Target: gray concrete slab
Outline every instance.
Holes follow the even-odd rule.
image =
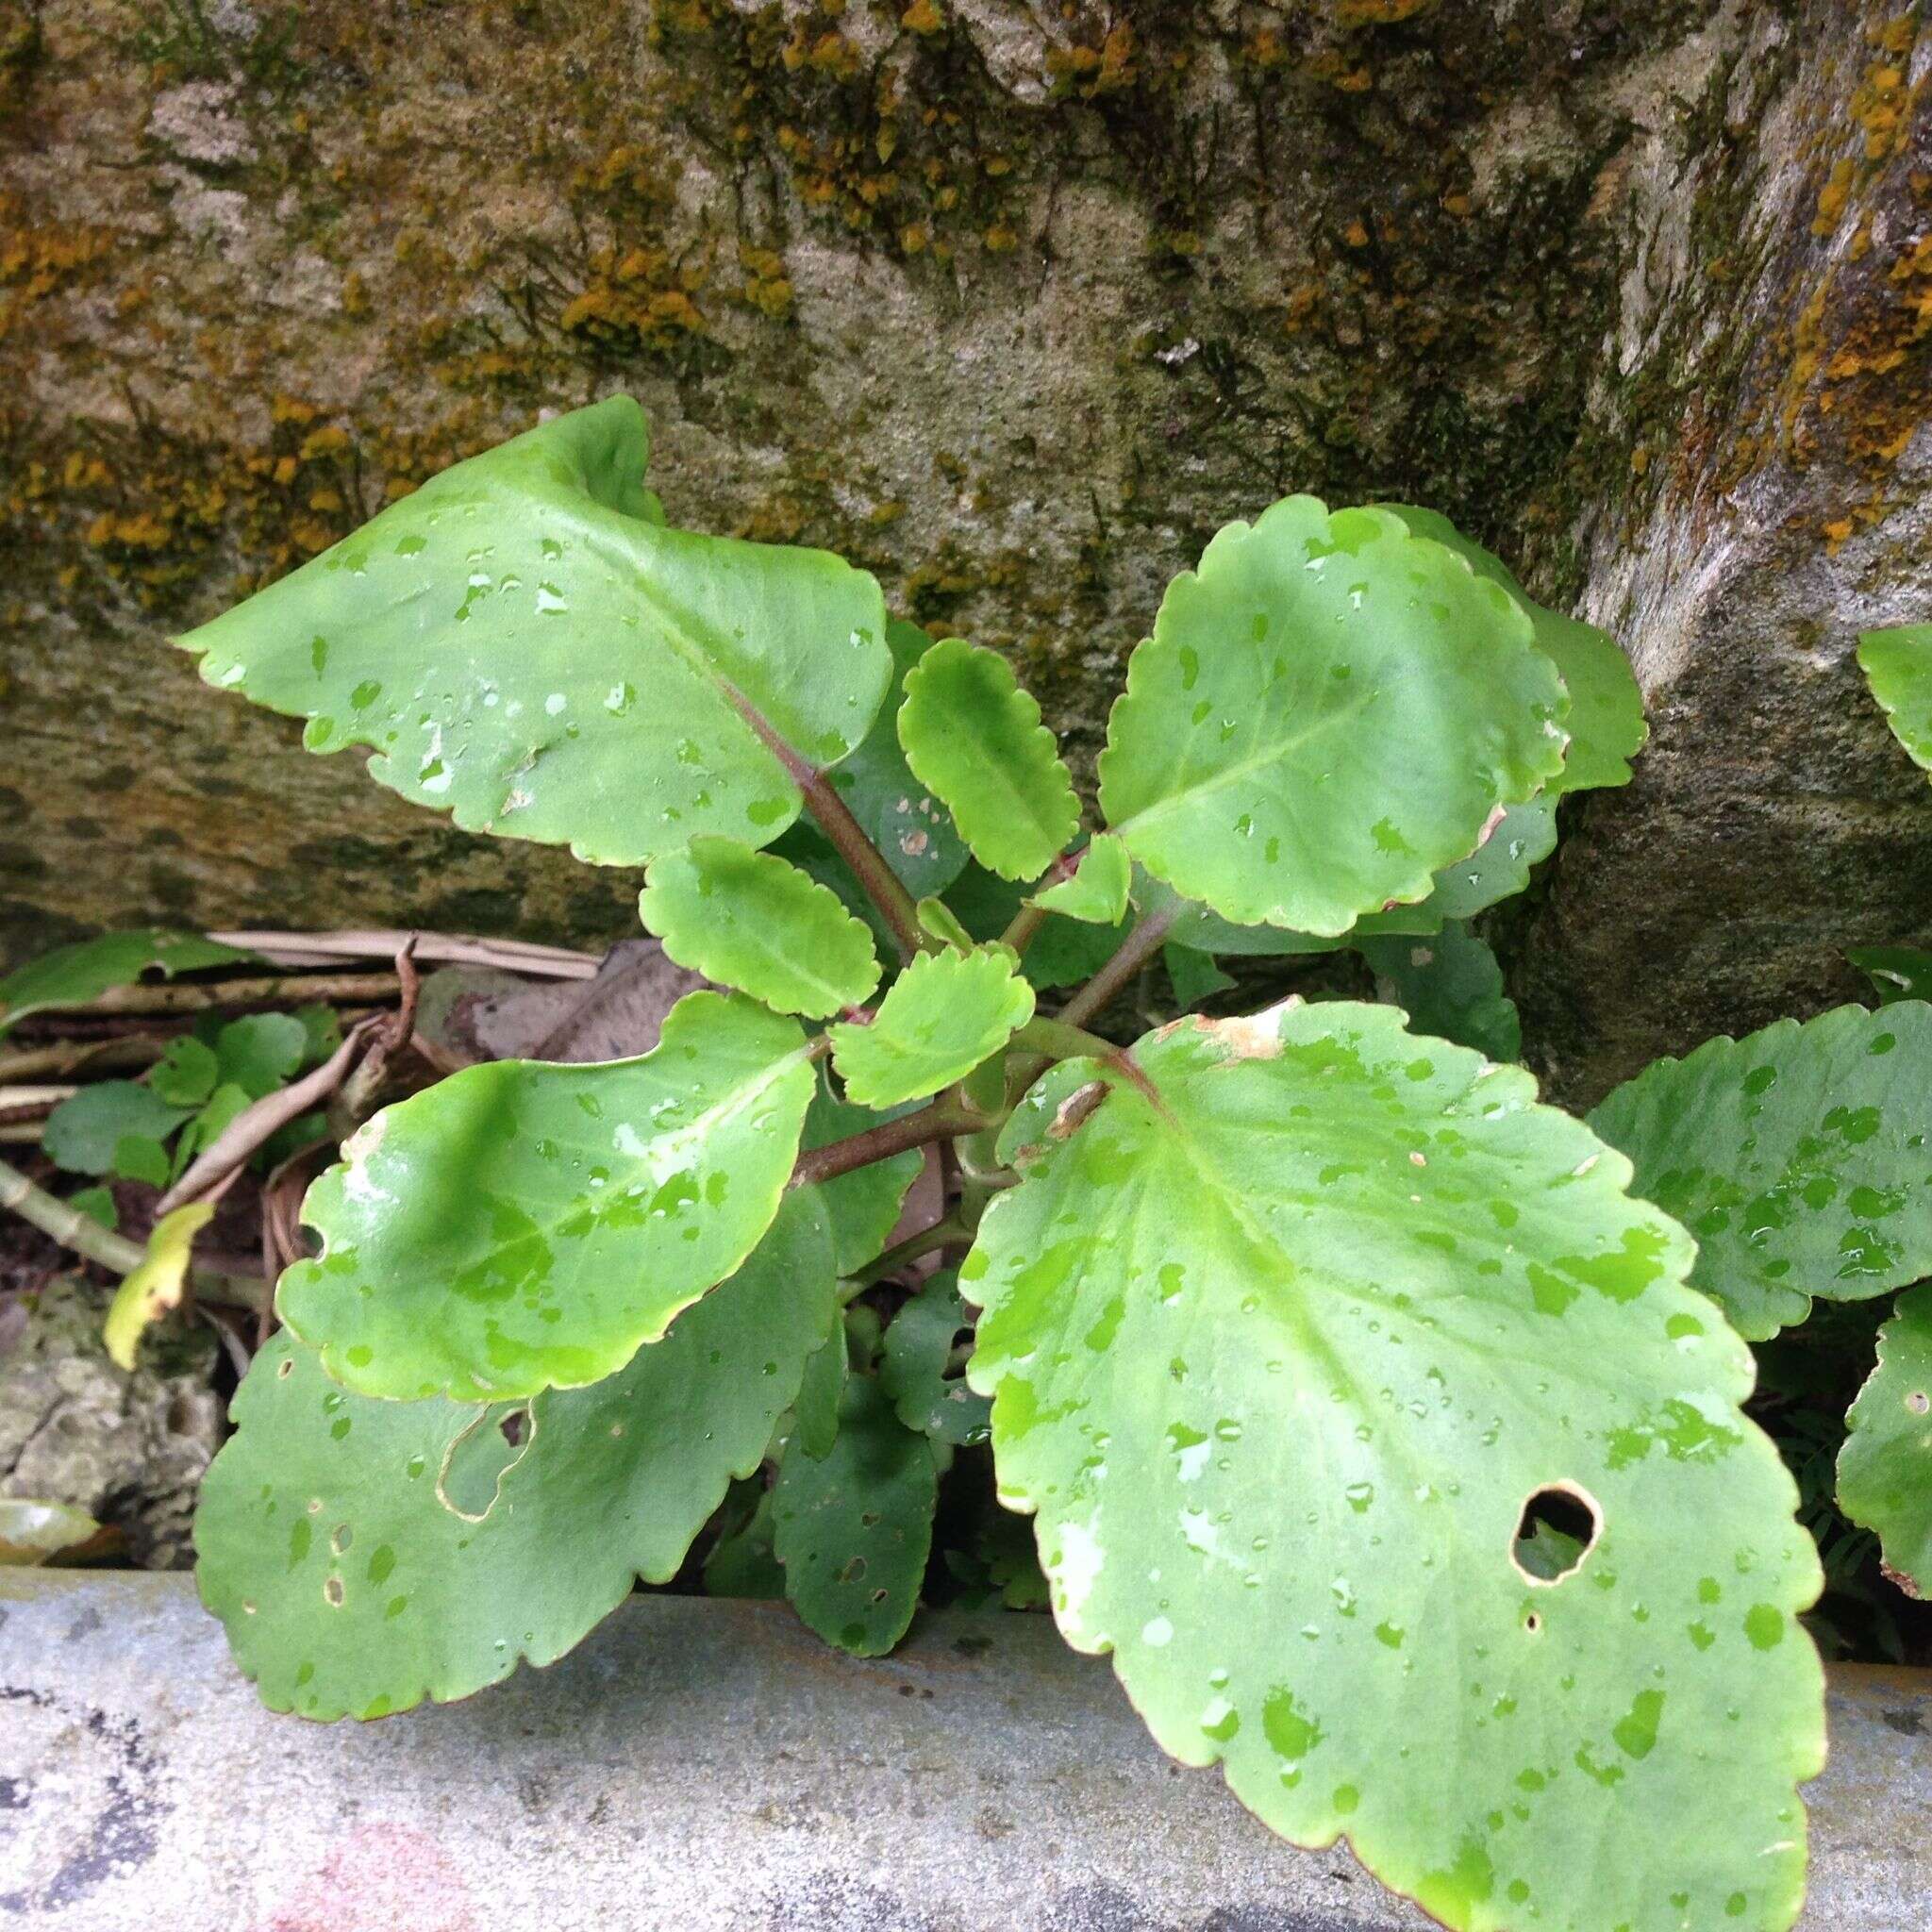
[[[1068,1653],[1045,1618],[928,1616],[895,1657],[859,1664],[821,1647],[779,1607],[637,1597],[569,1658],[468,1701],[362,1725],[316,1726],[263,1713],[180,1575],[0,1572],[0,1926],[79,1932],[1409,1932],[1428,1922],[1384,1892],[1341,1852],[1307,1856],[1275,1840],[1232,1801],[1216,1774],[1174,1767],[1147,1740],[1104,1664]],[[1807,1932],[1925,1932],[1932,1924],[1932,1684],[1917,1674],[1854,1671],[1833,1679],[1833,1766],[1813,1790],[1814,1884]]]

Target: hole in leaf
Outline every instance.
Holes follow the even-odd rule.
[[[292,1357],[286,1357],[278,1364],[276,1372],[278,1378],[285,1379],[292,1373],[294,1365]]]
[[[443,1507],[468,1522],[482,1522],[493,1508],[504,1479],[528,1451],[535,1435],[535,1419],[527,1400],[483,1408],[448,1445],[438,1479],[437,1495]]]
[[[866,1558],[861,1555],[853,1557],[838,1574],[837,1581],[846,1584],[855,1584],[862,1580],[865,1575],[867,1568]]]
[[[1520,1574],[1532,1586],[1546,1587],[1560,1582],[1578,1569],[1601,1534],[1602,1515],[1595,1499],[1585,1490],[1567,1479],[1539,1488],[1525,1501],[1511,1546],[1511,1560]]]
[[[1924,1391],[1914,1391],[1906,1396],[1906,1407],[1913,1414],[1924,1415],[1932,1410],[1932,1397]]]

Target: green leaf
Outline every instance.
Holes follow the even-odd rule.
[[[518,1661],[553,1662],[630,1593],[635,1579],[668,1581],[735,1477],[752,1474],[828,1322],[834,1295],[828,1243],[817,1204],[804,1191],[790,1197],[761,1243],[736,1274],[613,1375],[586,1389],[545,1392],[526,1404],[520,1445],[494,1443],[495,1481],[454,1487],[461,1455],[489,1447],[505,1407],[368,1399],[331,1383],[311,1353],[284,1331],[258,1356],[233,1404],[237,1431],[205,1477],[195,1526],[200,1591],[268,1707],[320,1719],[372,1716],[466,1695],[508,1674]]]
[[[1892,1317],[1878,1330],[1876,1367],[1849,1411],[1847,1435],[1838,1463],[1838,1499],[1847,1517],[1879,1534],[1885,1565],[1915,1597],[1932,1596],[1932,1282],[1901,1295]]]
[[[1033,878],[1050,865],[1078,829],[1078,806],[1069,774],[1035,700],[1019,687],[1010,667],[998,655],[956,638],[934,644],[906,679],[907,697],[896,726],[908,764],[924,785],[946,805],[974,856],[986,867],[1008,880]]]
[[[1921,624],[1861,633],[1857,655],[1872,689],[1895,736],[1917,765],[1932,773],[1932,624]]]
[[[891,691],[861,745],[825,775],[900,879],[916,898],[939,893],[957,877],[969,856],[946,808],[910,772],[897,735],[897,714],[904,698],[906,677],[932,644],[929,636],[914,625],[889,619],[886,636],[896,667]]]
[[[1932,1006],[1903,1003],[1876,1013],[1847,1006],[1806,1023],[1787,1019],[1740,1040],[1712,1039],[1682,1060],[1663,1058],[1607,1096],[1589,1117],[1593,1129],[1632,1159],[1637,1191],[1683,1222],[1699,1242],[1693,1284],[1713,1297],[1746,1339],[1760,1341],[1806,1317],[1813,1297],[1838,1302],[1868,1299],[1932,1274],[1932,1155],[1928,1155],[1927,1094],[1932,1092]]]
[[[182,640],[209,683],[309,722],[304,742],[316,752],[372,745],[371,775],[411,800],[450,813],[464,829],[561,844],[594,863],[642,864],[705,832],[767,844],[798,816],[802,795],[766,731],[808,763],[832,764],[862,741],[892,676],[882,597],[873,578],[826,554],[669,530],[644,514],[645,423],[635,402],[616,396],[560,417],[440,475],[306,566]]]
[[[774,1529],[770,1491],[761,1490],[751,1514],[741,1526],[722,1537],[703,1564],[703,1574],[708,1594],[718,1597],[774,1600],[784,1597],[784,1574],[773,1551]]]
[[[255,955],[215,942],[196,934],[157,930],[108,934],[58,948],[0,979],[0,1035],[34,1011],[88,1004],[113,989],[135,982],[152,970],[172,978],[175,974],[256,960]]]
[[[1232,989],[1238,982],[1220,969],[1212,954],[1170,941],[1163,948],[1163,957],[1176,1006],[1183,1012],[1191,1010],[1216,993]]]
[[[1907,946],[1880,946],[1849,949],[1845,958],[1870,977],[1881,1006],[1890,1005],[1902,1000],[1932,1000],[1932,952]]]
[[[915,909],[921,930],[941,942],[961,953],[971,952],[974,943],[973,937],[953,910],[939,897],[927,897],[917,902]]]
[[[816,1460],[793,1441],[784,1456],[774,1493],[774,1551],[784,1568],[787,1593],[804,1622],[827,1642],[864,1657],[892,1650],[910,1624],[929,1554],[938,1477],[927,1440],[902,1427],[874,1378],[853,1377],[844,1390],[837,1439],[828,1457]]]
[[[507,1060],[475,1065],[373,1117],[308,1193],[302,1218],[324,1238],[322,1257],[295,1263],[280,1279],[277,1311],[335,1379],[366,1395],[485,1401],[599,1381],[663,1334],[675,1315],[737,1268],[770,1225],[791,1172],[815,1081],[798,1027],[741,997],[700,991],[672,1008],[656,1049],[640,1058],[581,1066]]]
[[[886,1108],[938,1092],[959,1079],[999,1049],[1033,1015],[1034,994],[1018,974],[1011,952],[991,946],[965,956],[949,953],[921,955],[895,979],[869,1025],[843,1022],[829,1028],[834,1063],[850,1099],[865,1107]]]
[[[1462,535],[1441,514],[1402,504],[1378,505],[1398,516],[1413,534],[1433,540],[1461,557],[1476,574],[1499,584],[1532,622],[1538,646],[1554,661],[1569,691],[1570,709],[1564,724],[1572,736],[1562,770],[1546,788],[1549,794],[1627,784],[1632,776],[1628,760],[1642,749],[1649,736],[1641,695],[1627,658],[1612,638],[1591,625],[1537,604],[1495,556]]]
[[[1112,835],[1103,834],[1094,838],[1084,850],[1074,876],[1033,895],[1032,904],[1079,921],[1117,927],[1126,915],[1132,867],[1124,846]]]
[[[97,1185],[76,1191],[67,1201],[71,1208],[110,1231],[116,1230],[119,1224],[118,1208],[111,1190],[105,1186]],[[165,1158],[162,1170],[165,1175]]]
[[[149,1074],[147,1084],[153,1092],[169,1105],[194,1108],[207,1103],[219,1078],[219,1063],[213,1049],[191,1035],[181,1035],[170,1041],[161,1058]]]
[[[830,1214],[838,1274],[847,1276],[870,1262],[888,1245],[908,1192],[924,1163],[923,1150],[912,1149],[815,1185]],[[876,1111],[846,1102],[831,1093],[825,1074],[821,1070],[805,1126],[801,1146],[808,1151],[860,1133],[911,1109],[908,1107]]]
[[[171,1105],[147,1087],[132,1081],[111,1080],[86,1086],[56,1106],[46,1118],[42,1145],[48,1158],[63,1170],[98,1176],[113,1172],[116,1146],[125,1136],[161,1140],[189,1117],[190,1108]]]
[[[1475,1049],[1492,1061],[1516,1061],[1522,1058],[1521,1025],[1516,1008],[1505,992],[1503,975],[1491,948],[1464,925],[1453,922],[1434,936],[1374,939],[1358,942],[1358,950],[1377,975],[1378,989],[1408,1013],[1415,1030]]]
[[[176,1141],[170,1172],[176,1177],[186,1171],[197,1154],[213,1144],[220,1135],[254,1103],[255,1095],[239,1084],[225,1084],[217,1088],[207,1103],[183,1130]],[[124,1164],[121,1149],[117,1147],[117,1171],[124,1172],[129,1178],[147,1179],[153,1175]]]
[[[103,1341],[109,1358],[124,1371],[132,1373],[141,1338],[148,1326],[180,1304],[185,1289],[194,1238],[214,1216],[214,1203],[195,1200],[175,1209],[155,1224],[139,1264],[125,1276],[113,1298],[103,1326]]]
[[[342,1033],[339,1016],[333,1008],[319,1003],[309,1003],[296,1009],[293,1016],[303,1026],[306,1040],[304,1064],[320,1064],[332,1055],[341,1042]]]
[[[1494,806],[1525,799],[1561,769],[1566,695],[1527,619],[1504,591],[1386,512],[1348,509],[1330,516],[1317,499],[1294,496],[1275,505],[1254,525],[1230,524],[1210,542],[1198,569],[1170,583],[1151,639],[1135,650],[1099,764],[1102,808],[1134,858],[1158,878],[1237,924],[1277,924],[1319,935],[1341,935],[1362,914],[1429,892],[1434,872],[1473,850]]]
[[[265,1013],[237,1019],[223,1027],[214,1045],[221,1083],[241,1088],[252,1102],[276,1091],[298,1072],[308,1054],[308,1032],[303,1022],[293,1014]]]
[[[142,1183],[159,1189],[166,1188],[176,1170],[162,1141],[140,1134],[124,1134],[115,1141],[109,1172],[117,1178]],[[179,1168],[184,1172],[191,1155],[184,1154]],[[183,1138],[184,1143],[194,1131],[192,1124]]]
[[[1052,912],[1039,928],[1021,963],[1022,974],[1038,993],[1085,981],[1117,950],[1132,921],[1103,927]],[[1003,880],[971,862],[946,895],[946,903],[974,942],[997,941],[1028,899],[1025,886]]]
[[[984,1442],[989,1437],[990,1402],[970,1391],[962,1376],[948,1373],[955,1343],[972,1332],[974,1315],[959,1297],[956,1270],[936,1271],[921,1291],[901,1307],[884,1333],[884,1351],[877,1377],[903,1426],[958,1447]]]
[[[845,1329],[840,1311],[834,1310],[828,1337],[807,1360],[803,1380],[793,1405],[794,1440],[802,1453],[820,1461],[830,1453],[839,1432],[840,1412],[849,1364]]]
[[[754,850],[734,840],[706,837],[652,862],[640,901],[640,914],[674,962],[739,990],[778,1010],[821,1019],[868,999],[878,984],[880,968],[866,926],[845,910],[836,894],[778,857]]]
[[[1509,807],[1477,849],[1437,874],[1431,893],[1414,911],[1447,921],[1465,920],[1528,887],[1533,867],[1554,852],[1557,840],[1554,797],[1547,791],[1529,801]],[[1357,931],[1374,931],[1374,919],[1362,922]]]
[[[1628,1168],[1580,1124],[1536,1103],[1529,1074],[1406,1031],[1392,1008],[1337,1001],[1161,1029],[1132,1050],[1141,1077],[1066,1109],[1099,1067],[1068,1062],[1043,1076],[1001,1140],[1024,1176],[990,1207],[960,1281],[984,1307],[970,1382],[994,1397],[993,1443],[1002,1499],[1031,1513],[1060,1629],[1077,1649],[1106,1653],[1161,1746],[1191,1765],[1221,1761],[1240,1800],[1297,1844],[1323,1847],[1345,1832],[1367,1868],[1452,1926],[1786,1927],[1798,1909],[1805,1824],[1795,1788],[1823,1762],[1822,1671],[1796,1616],[1818,1592],[1819,1565],[1775,1449],[1738,1409],[1754,1378],[1750,1354],[1684,1281],[1693,1251],[1680,1228],[1624,1191]],[[1583,1515],[1591,1547],[1577,1573],[1550,1583],[1511,1559],[1531,1500]]]

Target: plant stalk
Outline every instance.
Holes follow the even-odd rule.
[[[1058,1020],[1075,1027],[1101,1012],[1129,984],[1161,946],[1177,915],[1177,908],[1168,908],[1143,917],[1129,933],[1119,948],[1060,1011]]]
[[[792,1173],[791,1185],[802,1186],[825,1181],[910,1149],[983,1129],[990,1124],[988,1118],[954,1104],[937,1103],[917,1111],[801,1154]]]
[[[816,822],[884,918],[905,960],[910,960],[924,948],[913,898],[827,778],[782,737],[745,696],[726,682],[724,689],[731,703],[797,784]]]
[[[0,1207],[13,1212],[64,1247],[125,1277],[142,1263],[145,1250],[38,1187],[25,1174],[0,1161]],[[264,1278],[199,1272],[192,1276],[195,1291],[204,1300],[258,1310],[268,1307],[272,1289]]]

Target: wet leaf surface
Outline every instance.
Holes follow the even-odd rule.
[[[352,1393],[325,1377],[313,1353],[284,1330],[257,1357],[233,1405],[237,1431],[208,1472],[195,1527],[200,1590],[268,1707],[314,1718],[368,1717],[466,1695],[507,1675],[520,1660],[549,1663],[573,1646],[642,1579],[667,1581],[734,1478],[752,1474],[832,1317],[835,1286],[820,1205],[804,1190],[789,1198],[768,1235],[732,1278],[690,1308],[615,1375],[587,1388],[541,1393],[526,1405],[384,1401]],[[468,1485],[453,1490],[460,1454],[491,1448]],[[524,1412],[519,1444],[501,1439],[503,1417]]]
[[[1536,1103],[1529,1075],[1405,1030],[1391,1008],[1336,1002],[1162,1029],[1133,1050],[1147,1087],[1119,1080],[1095,1109],[1065,1105],[1100,1069],[1069,1062],[1042,1078],[1002,1139],[1024,1177],[991,1207],[960,1281],[984,1305],[971,1382],[994,1396],[993,1439],[1002,1499],[1032,1513],[1060,1628],[1078,1649],[1113,1653],[1117,1672],[1161,1745],[1189,1764],[1222,1762],[1236,1794],[1276,1830],[1314,1847],[1346,1833],[1369,1869],[1454,1926],[1788,1926],[1800,1900],[1805,1820],[1794,1789],[1823,1759],[1822,1672],[1796,1618],[1819,1590],[1818,1563],[1775,1450],[1737,1407],[1752,1384],[1751,1357],[1706,1300],[1685,1286],[1692,1245],[1671,1221],[1624,1191],[1627,1168],[1580,1124]],[[1518,1567],[1514,1549],[1539,1499],[1583,1504],[1593,1531],[1580,1564],[1555,1582]]]
[[[1914,1596],[1932,1597],[1932,1282],[1902,1294],[1893,1316],[1879,1329],[1876,1367],[1848,1414],[1849,1431],[1838,1465],[1839,1500],[1847,1517],[1879,1534],[1885,1564]]]

